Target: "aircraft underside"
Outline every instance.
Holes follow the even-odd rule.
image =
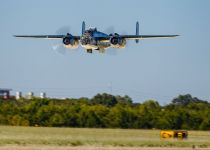
[[[93,50],[99,50],[99,52],[103,52],[102,53],[106,51],[104,50],[111,47],[111,44],[108,42],[101,42],[99,41],[94,44],[84,44],[86,45],[81,44],[82,47],[86,49],[88,53],[92,53]]]

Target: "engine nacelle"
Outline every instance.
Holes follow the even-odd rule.
[[[117,48],[125,48],[126,44],[126,40],[125,39],[120,37],[119,35],[115,33],[114,35],[109,35],[111,36],[110,41],[112,47]]]
[[[63,43],[66,48],[72,48],[73,49],[78,48],[79,44],[79,42],[76,38],[75,40],[72,35],[68,34],[67,35],[67,36],[63,38]]]

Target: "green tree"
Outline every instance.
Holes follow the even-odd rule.
[[[208,102],[206,101],[201,100],[196,97],[193,97],[189,94],[185,94],[187,95],[179,95],[178,97],[173,99],[172,102],[173,104],[178,105],[184,105],[184,106],[189,104],[190,103],[204,103],[208,104]]]
[[[92,104],[99,104],[107,106],[115,106],[117,104],[117,100],[115,96],[105,93],[101,94],[98,94],[95,96],[90,100]]]

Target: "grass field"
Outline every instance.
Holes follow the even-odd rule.
[[[116,150],[127,150],[129,149],[134,150],[141,149],[145,150],[154,149],[171,149],[169,150],[181,149],[185,150],[192,149],[192,145],[196,145],[196,149],[210,149],[210,131],[189,131],[189,136],[187,140],[161,140],[159,134],[160,130],[143,130],[121,129],[102,129],[70,128],[59,128],[37,127],[18,127],[4,126],[0,126],[0,149],[3,150],[20,150],[18,149],[31,150],[39,149],[46,150],[62,150],[66,149],[73,150],[89,150],[99,150],[111,149]]]

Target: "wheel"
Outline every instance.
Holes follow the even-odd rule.
[[[87,49],[87,53],[92,53],[92,49]]]

